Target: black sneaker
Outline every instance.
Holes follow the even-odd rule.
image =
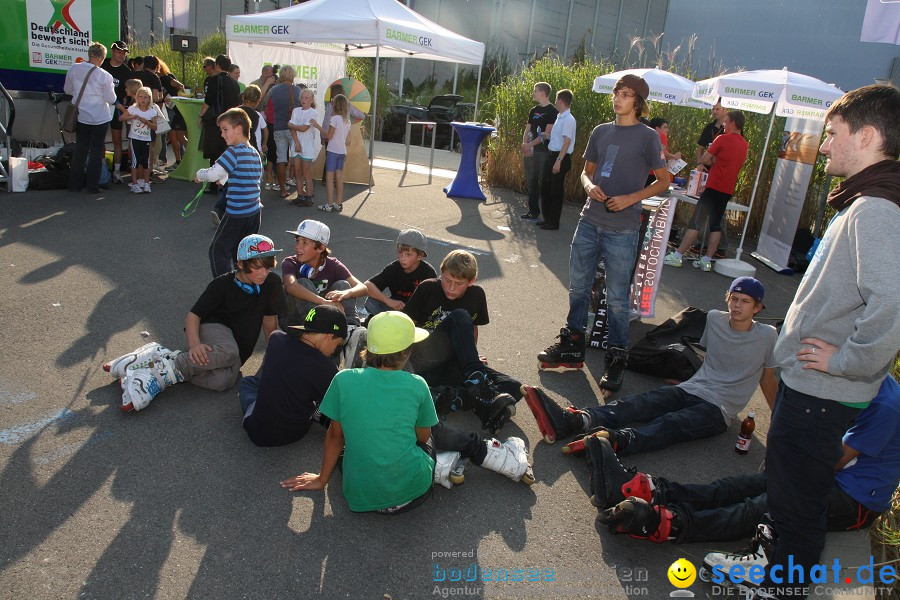
[[[599,436],[592,436],[586,440],[586,455],[590,472],[590,489],[592,493],[591,500],[592,504],[601,510],[612,507],[631,496],[639,497],[648,502],[652,502],[651,480],[649,476],[634,469],[628,469],[623,466],[618,459],[609,440]]]
[[[599,383],[601,388],[607,390],[614,392],[620,389],[624,380],[624,375],[627,364],[627,351],[623,348],[611,347],[606,351],[605,361],[606,369]]]
[[[537,422],[545,443],[552,444],[558,439],[562,439],[582,430],[583,422],[580,413],[562,409],[539,388],[523,385],[521,389],[523,395]]]
[[[519,216],[523,220],[534,220],[538,219],[539,215],[539,214],[534,213],[530,212],[528,212]]]

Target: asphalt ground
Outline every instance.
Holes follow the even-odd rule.
[[[526,403],[500,434],[525,438],[538,480],[531,488],[474,466],[467,470],[465,483],[449,491],[438,486],[429,502],[402,517],[350,513],[342,496],[338,473],[324,492],[290,493],[278,486],[281,479],[320,467],[323,432],[315,427],[304,440],[283,448],[256,448],[242,430],[236,389],[220,394],[184,384],[168,389],[140,413],[122,414],[119,384],[100,368],[105,361],[146,343],[140,332],[171,347],[183,347],[183,318],[210,278],[206,251],[214,230],[208,215],[214,197],[205,195],[195,215],[183,219],[179,213],[198,186],[172,179],[147,195],[132,195],[121,185],[99,196],[37,191],[0,196],[0,499],[0,598],[417,598],[471,595],[489,598],[662,598],[674,590],[664,572],[681,556],[699,565],[707,550],[741,548],[745,543],[662,545],[612,535],[595,523],[596,510],[588,502],[588,474],[584,459],[563,456],[559,444],[545,445]],[[374,194],[350,185],[343,214],[294,207],[265,191],[261,232],[289,251],[294,238],[284,232],[306,218],[321,219],[332,228],[331,250],[363,281],[393,259],[397,230],[415,225],[429,236],[429,261],[436,266],[450,249],[475,251],[490,310],[490,324],[480,329],[479,348],[494,367],[576,406],[597,405],[603,354],[591,349],[583,371],[539,372],[536,354],[553,341],[567,313],[568,247],[577,219],[577,207],[566,205],[560,231],[542,231],[517,217],[526,209],[524,196],[506,189],[489,189],[487,203],[446,198],[441,189],[448,181],[412,173],[376,169]],[[706,482],[727,475],[756,471],[763,458],[769,412],[758,389],[749,406],[757,411],[757,425],[749,455],[735,455],[736,421],[724,435],[626,459],[624,464],[684,482]],[[683,307],[723,308],[729,279],[689,268],[664,270],[654,319],[631,325],[632,342]],[[757,267],[767,291],[764,319],[782,318],[800,280]],[[660,379],[628,373],[625,392],[640,392],[663,384]],[[472,414],[453,414],[450,423],[476,431],[480,424]],[[255,373],[265,352],[262,341],[242,372]],[[698,581],[692,587],[698,597],[715,597],[714,590]],[[496,582],[501,568],[522,581]]]

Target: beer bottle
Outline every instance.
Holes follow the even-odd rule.
[[[755,411],[751,410],[741,424],[741,429],[736,442],[735,451],[737,454],[744,455],[748,453],[752,437],[752,434],[755,428]]]

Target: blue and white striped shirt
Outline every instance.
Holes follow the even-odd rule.
[[[237,217],[248,217],[256,214],[261,210],[260,199],[260,180],[262,172],[261,159],[256,150],[249,145],[244,143],[233,146],[229,146],[216,162],[228,173],[228,182],[226,194],[226,214]]]

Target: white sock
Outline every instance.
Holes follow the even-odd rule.
[[[701,262],[706,262],[706,263],[710,262],[710,258],[709,257],[704,255],[704,256],[701,257]]]
[[[682,259],[683,255],[683,254],[679,252],[677,250],[673,252],[673,256],[677,259]]]

